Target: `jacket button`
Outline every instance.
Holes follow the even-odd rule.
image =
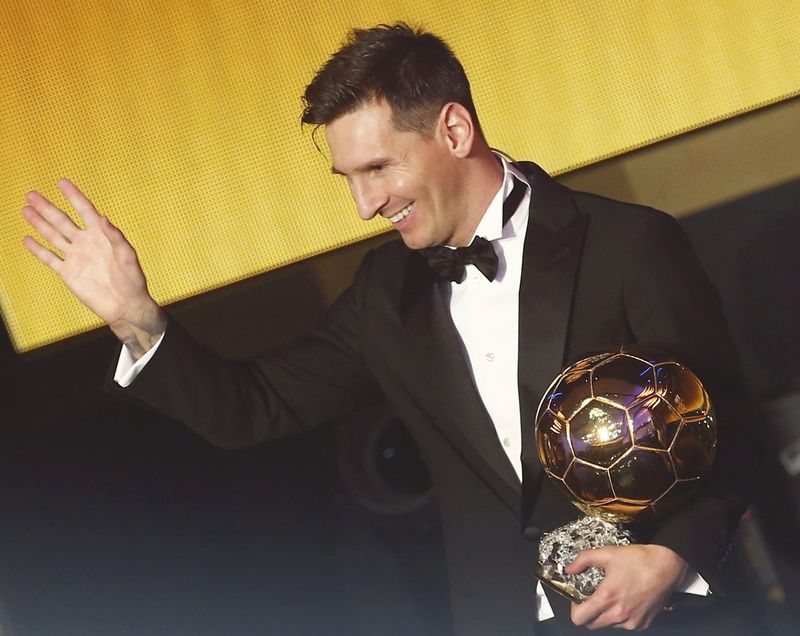
[[[524,528],[523,533],[526,539],[533,541],[538,539],[541,535],[541,529],[536,526],[532,525]]]

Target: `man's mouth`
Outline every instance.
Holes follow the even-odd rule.
[[[387,218],[392,224],[397,223],[411,214],[413,207],[414,203],[410,203],[404,207],[404,208],[394,215]]]

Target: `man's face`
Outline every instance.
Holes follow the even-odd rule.
[[[359,215],[364,221],[380,215],[390,220],[409,248],[416,249],[442,244],[456,245],[471,238],[472,228],[464,228],[464,217],[459,203],[463,196],[459,182],[456,159],[450,151],[445,137],[436,131],[430,136],[397,130],[392,121],[390,106],[374,100],[338,118],[326,126],[326,138],[331,153],[333,172],[346,177]]]

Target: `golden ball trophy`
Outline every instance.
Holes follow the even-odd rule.
[[[633,543],[635,538],[625,525],[641,515],[664,515],[688,499],[711,469],[716,447],[716,423],[713,408],[705,388],[692,371],[668,355],[625,346],[621,351],[591,356],[567,367],[557,376],[543,398],[536,415],[535,434],[539,457],[546,474],[586,516],[542,536],[536,575],[551,588],[578,603],[586,599],[602,581],[604,571],[594,566],[574,576],[563,571],[582,549]]]

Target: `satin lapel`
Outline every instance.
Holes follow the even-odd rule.
[[[540,399],[552,380],[563,367],[574,292],[588,218],[578,214],[569,190],[559,185],[536,166],[525,164],[520,166],[531,180],[532,194],[529,222],[526,236],[519,297],[519,321],[520,327],[518,368],[523,449],[522,454],[523,472],[522,519],[525,526],[540,489],[542,473],[536,450],[534,435],[535,415]]]
[[[439,285],[434,281],[429,269],[416,252],[409,254],[399,310],[402,329],[406,332],[405,341],[415,362],[431,370],[422,380],[427,384],[419,389],[433,401],[438,400],[441,405],[437,410],[433,423],[452,443],[464,458],[515,514],[519,514],[520,496],[520,483],[497,437],[496,431],[471,378],[471,374],[464,356],[459,336],[453,324]]]

